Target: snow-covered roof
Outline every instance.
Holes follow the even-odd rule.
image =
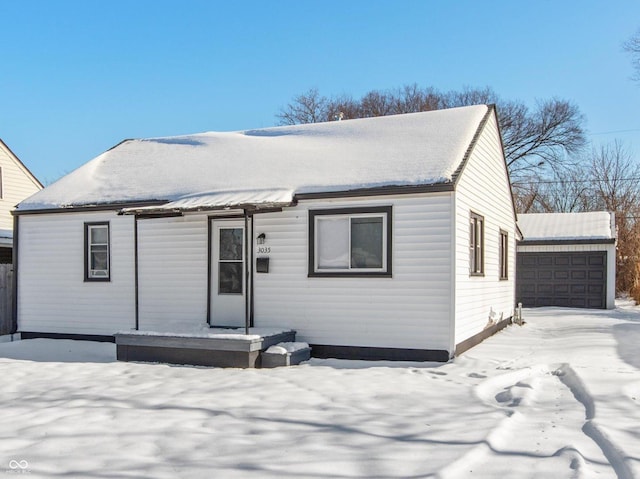
[[[174,201],[169,202],[162,205],[154,205],[139,207],[122,208],[123,213],[128,214],[150,212],[158,210],[165,211],[196,211],[209,208],[218,207],[234,207],[250,206],[258,208],[269,208],[286,206],[291,204],[294,200],[294,195],[292,190],[282,189],[276,189],[266,190],[259,189],[255,190],[241,190],[189,195],[184,196]]]
[[[231,199],[241,204],[252,198],[255,191],[289,191],[294,194],[336,192],[388,186],[417,186],[451,182],[489,108],[486,104],[445,110],[381,117],[230,132],[212,132],[173,137],[127,140],[97,157],[21,203],[17,211],[132,202],[187,200],[188,196],[202,198],[214,194],[214,200]]]
[[[615,238],[615,229],[613,215],[605,211],[596,212],[568,213],[542,213],[518,214],[518,225],[522,233],[524,241],[569,240],[610,240]]]

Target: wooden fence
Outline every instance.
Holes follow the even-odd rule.
[[[12,319],[13,311],[13,264],[0,264],[0,336],[3,335],[12,333],[12,329],[13,323]]]

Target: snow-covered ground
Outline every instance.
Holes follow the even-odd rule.
[[[550,308],[525,311],[526,326],[512,326],[448,364],[426,363],[394,363],[315,360],[297,367],[266,370],[233,370],[115,362],[114,345],[43,339],[0,344],[0,475],[28,474],[33,477],[114,478],[234,478],[256,477],[301,478],[405,477],[420,478],[570,478],[597,477],[640,478],[640,308],[622,302],[615,311],[569,310]]]

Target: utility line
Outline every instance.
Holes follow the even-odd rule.
[[[544,180],[524,181],[514,180],[512,181],[514,185],[524,184],[528,184],[532,185],[537,184],[567,184],[590,183],[600,183],[605,182],[610,183],[617,182],[636,181],[640,181],[640,177],[633,177],[629,178],[623,178],[601,179],[568,180]]]
[[[636,129],[633,129],[619,130],[600,132],[592,133],[588,134],[588,136],[592,136],[603,135],[621,133],[640,132],[640,128]]]

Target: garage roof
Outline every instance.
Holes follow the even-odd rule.
[[[523,241],[546,241],[599,240],[615,240],[615,218],[612,213],[605,211],[569,213],[542,213],[518,214],[518,224],[523,236]]]

